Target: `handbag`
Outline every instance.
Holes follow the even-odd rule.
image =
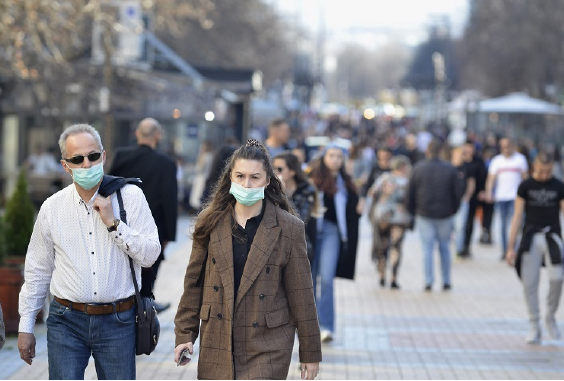
[[[144,354],[149,355],[154,351],[158,343],[160,332],[160,325],[154,305],[154,297],[150,296],[141,296],[135,274],[132,258],[128,257],[133,282],[135,290],[136,300],[136,355],[140,355]],[[120,211],[120,219],[127,224],[126,213],[123,206],[123,202],[120,190],[118,188],[117,195]]]

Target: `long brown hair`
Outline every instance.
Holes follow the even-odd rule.
[[[312,166],[312,170],[310,175],[314,183],[318,190],[332,196],[336,195],[337,189],[337,184],[336,179],[324,163],[324,159],[326,152],[314,162]],[[349,192],[357,193],[357,189],[352,180],[351,176],[345,171],[345,162],[344,160],[339,172],[343,178],[346,187]]]
[[[274,172],[270,156],[265,147],[261,143],[254,139],[249,139],[246,144],[235,151],[228,162],[214,188],[211,196],[201,212],[198,216],[192,237],[195,240],[206,244],[212,231],[216,227],[219,222],[236,202],[234,196],[229,193],[231,185],[231,173],[236,161],[242,159],[253,160],[261,162],[266,173],[267,178],[270,180],[269,184],[265,189],[265,199],[296,216],[296,213],[283,190],[281,183]]]

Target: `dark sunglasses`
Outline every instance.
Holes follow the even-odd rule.
[[[285,168],[279,167],[275,167],[275,169],[278,173],[282,173],[284,169]]]
[[[95,153],[91,153],[87,155],[83,156],[76,156],[66,159],[68,158],[63,159],[66,161],[76,165],[79,164],[83,163],[85,157],[87,157],[90,162],[93,162],[99,160],[102,154],[102,152],[97,152]]]

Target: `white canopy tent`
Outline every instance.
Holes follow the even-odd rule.
[[[479,104],[478,112],[487,113],[511,113],[532,114],[561,115],[563,114],[563,110],[561,106],[544,101],[539,99],[533,98],[524,93],[512,93],[505,96],[483,100]]]

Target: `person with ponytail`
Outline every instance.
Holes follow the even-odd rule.
[[[267,149],[259,142],[251,138],[246,144],[235,151],[222,173],[209,200],[197,218],[194,229],[192,250],[184,281],[184,288],[175,319],[175,361],[179,362],[181,353],[186,349],[192,355],[194,342],[200,336],[200,350],[198,368],[198,379],[285,379],[288,375],[296,330],[298,336],[302,379],[312,380],[318,375],[321,358],[321,342],[310,267],[307,255],[304,223],[298,218],[275,173]]]

